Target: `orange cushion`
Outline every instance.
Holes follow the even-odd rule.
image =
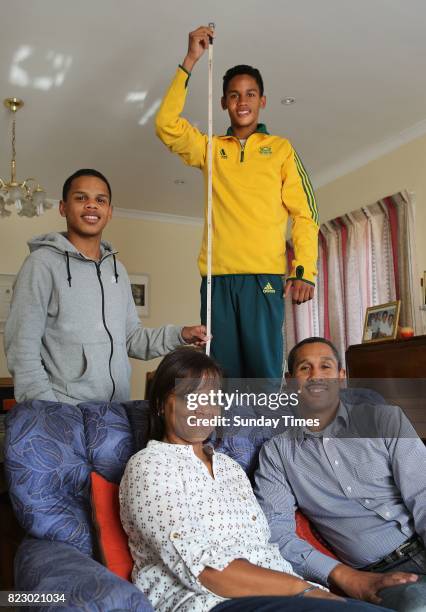
[[[337,559],[337,558],[317,537],[314,533],[312,529],[311,525],[309,521],[303,513],[298,509],[295,514],[296,522],[296,532],[299,537],[305,540],[309,543],[316,549],[320,552],[332,558]]]
[[[133,560],[128,545],[128,538],[122,526],[120,519],[119,496],[119,486],[108,481],[96,472],[91,472],[91,498],[93,519],[98,537],[98,543],[102,562],[110,571],[126,580],[131,581],[131,574],[133,567]]]
[[[119,485],[110,482],[96,472],[91,472],[91,497],[93,518],[98,538],[98,543],[102,562],[109,570],[126,580],[131,581],[131,574],[133,567],[133,560],[128,545],[128,538],[121,524],[119,506]],[[296,514],[296,532],[299,537],[307,541],[319,551],[333,558],[337,558],[315,535],[308,519],[298,510]]]
[[[13,406],[17,404],[16,400],[14,399],[4,399],[3,402],[3,410],[6,411],[10,410]]]

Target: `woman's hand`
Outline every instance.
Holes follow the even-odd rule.
[[[304,595],[302,596],[305,597],[324,599],[333,600],[344,601],[344,598],[343,598],[323,589],[317,588],[317,589],[310,591]]]

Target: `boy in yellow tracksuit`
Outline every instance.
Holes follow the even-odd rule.
[[[259,71],[249,66],[235,66],[224,75],[222,108],[228,112],[232,124],[226,135],[213,137],[213,238],[212,287],[212,355],[223,367],[227,376],[233,378],[282,378],[283,344],[282,332],[284,309],[282,276],[286,273],[285,241],[288,216],[292,218],[292,237],[295,255],[286,283],[285,296],[292,294],[293,301],[299,304],[313,298],[315,284],[318,231],[318,213],[311,184],[302,163],[288,140],[268,133],[264,125],[258,123],[259,110],[267,104],[263,92],[263,82]],[[178,69],[156,117],[157,134],[171,151],[180,155],[186,163],[203,171],[207,192],[207,137],[181,116],[185,103],[189,78],[193,67],[208,47],[209,37],[215,35],[208,27],[200,27],[189,35],[188,53]],[[201,293],[201,317],[206,318],[207,229],[205,225],[199,263],[202,278]]]

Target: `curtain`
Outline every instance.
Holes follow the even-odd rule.
[[[320,225],[319,240],[318,275],[314,300],[299,306],[293,305],[290,297],[286,301],[285,333],[286,353],[299,341],[310,336],[322,336],[331,340],[343,357],[348,346],[360,343],[362,339],[365,314],[367,307],[401,299],[400,326],[412,326],[416,333],[422,333],[420,284],[416,264],[414,210],[414,196],[406,192],[401,192]],[[289,263],[294,257],[293,248],[290,242],[287,246],[287,255]]]

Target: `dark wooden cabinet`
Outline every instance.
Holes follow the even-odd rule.
[[[346,352],[347,373],[349,378],[426,378],[426,334],[405,340],[384,341],[375,343],[368,343],[350,346]]]
[[[0,412],[9,409],[15,403],[14,396],[14,387],[12,378],[0,378]]]
[[[384,341],[350,346],[346,352],[346,360],[347,374],[352,384],[357,384],[375,389],[387,400],[394,404],[400,405],[412,422],[420,438],[426,439],[426,334],[405,340]]]

